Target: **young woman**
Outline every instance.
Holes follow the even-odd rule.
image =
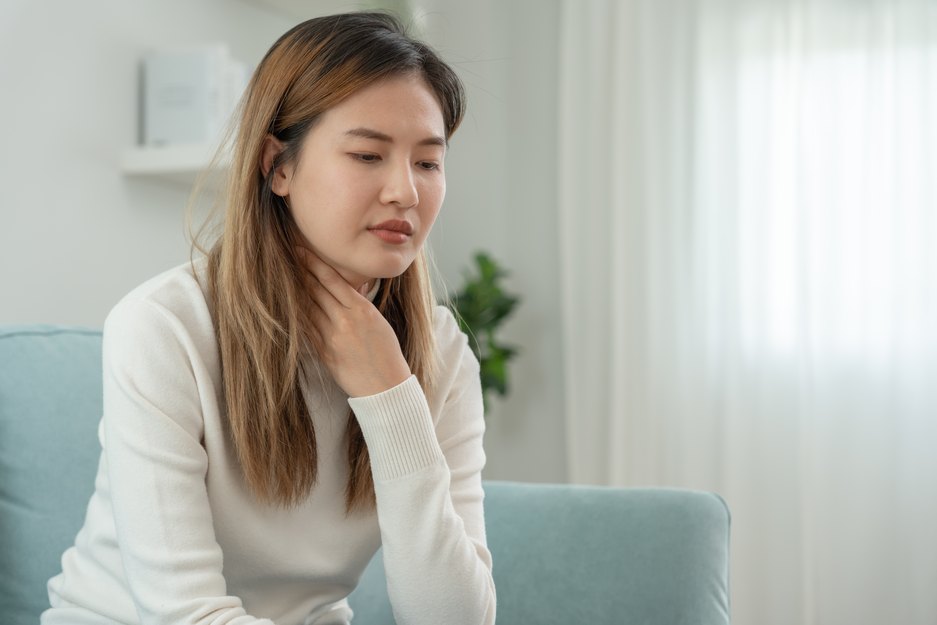
[[[62,560],[63,572],[49,581],[51,608],[42,615],[43,624],[183,623],[300,625],[349,623],[353,615],[345,599],[380,545],[397,623],[442,625],[494,623],[495,597],[484,527],[481,484],[483,420],[478,364],[450,312],[433,303],[423,244],[444,199],[446,146],[463,115],[463,91],[456,74],[425,45],[407,37],[395,20],[384,14],[358,13],[313,19],[295,27],[275,43],[256,70],[241,107],[222,234],[206,256],[148,281],[125,297],[108,316],[104,333],[104,414],[99,432],[103,454],[84,526]]]

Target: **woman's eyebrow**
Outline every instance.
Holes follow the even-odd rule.
[[[376,140],[389,143],[393,143],[393,138],[386,134],[376,130],[364,127],[357,127],[344,132],[346,136],[350,136]],[[448,143],[444,137],[434,135],[426,138],[418,142],[417,145],[436,145],[446,147]]]

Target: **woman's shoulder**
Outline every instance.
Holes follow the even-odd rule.
[[[450,378],[450,382],[461,371],[463,375],[478,376],[479,364],[469,343],[469,338],[463,331],[453,312],[446,306],[441,304],[434,307],[434,324],[436,347],[439,358],[440,368],[439,372],[443,378]]]
[[[455,350],[460,353],[467,346],[467,337],[462,331],[452,311],[446,305],[439,304],[434,307],[434,331],[437,348],[443,353]]]
[[[204,259],[197,259],[174,267],[147,280],[126,294],[109,313],[104,325],[105,337],[119,327],[143,337],[154,332],[160,333],[185,334],[194,337],[213,337],[214,333],[206,291],[204,287],[206,263]]]

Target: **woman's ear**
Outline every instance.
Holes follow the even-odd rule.
[[[282,197],[288,196],[289,191],[289,178],[292,172],[290,166],[284,165],[278,168],[274,168],[274,162],[276,158],[284,149],[283,143],[269,133],[265,138],[261,154],[261,164],[262,172],[265,177],[269,175],[272,176],[271,183],[271,188],[273,192]]]

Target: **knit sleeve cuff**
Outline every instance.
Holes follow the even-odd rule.
[[[392,480],[436,463],[442,454],[435,432],[431,415],[424,392],[416,376],[412,375],[406,380],[393,388],[374,395],[347,399],[359,422],[367,445],[373,473],[376,481]]]

